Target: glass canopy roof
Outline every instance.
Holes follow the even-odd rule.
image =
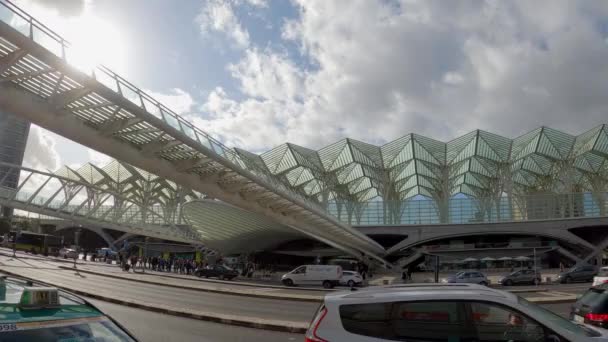
[[[299,192],[320,202],[339,201],[364,202],[377,199],[402,201],[420,195],[435,199],[448,198],[459,193],[474,197],[497,196],[508,193],[608,191],[608,126],[604,124],[576,136],[547,127],[541,127],[514,139],[479,130],[471,132],[446,143],[415,134],[410,134],[381,146],[374,145],[351,139],[344,139],[316,151],[289,143],[281,145],[259,156],[239,149],[234,149],[243,158],[263,166]]]

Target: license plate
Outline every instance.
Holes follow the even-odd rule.
[[[583,317],[579,315],[574,315],[574,321],[578,323],[584,323],[584,317]]]

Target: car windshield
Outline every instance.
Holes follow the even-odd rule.
[[[541,318],[546,321],[552,322],[556,326],[558,326],[573,333],[577,335],[584,336],[595,337],[602,336],[599,333],[582,325],[577,324],[562,317],[557,314],[538,305],[531,303],[522,297],[518,297],[519,304],[525,307],[532,312],[532,316]]]
[[[26,341],[47,342],[70,341],[105,342],[127,342],[136,341],[125,333],[107,317],[94,317],[90,318],[37,322],[17,323],[1,324],[2,330],[0,330],[0,341],[7,342],[19,342]]]

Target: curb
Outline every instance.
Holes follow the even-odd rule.
[[[162,305],[155,305],[145,304],[129,300],[125,300],[92,293],[64,286],[55,285],[51,283],[46,283],[66,291],[79,295],[117,304],[141,309],[154,312],[212,322],[246,327],[259,329],[302,334],[306,332],[308,324],[304,322],[300,323],[293,322],[277,321],[247,317],[241,317],[200,311],[182,310]],[[0,272],[13,276],[38,282],[45,283],[38,280],[27,277],[2,269]]]
[[[105,277],[153,285],[190,290],[205,292],[224,294],[239,296],[255,297],[268,299],[298,301],[320,303],[323,299],[324,296],[312,297],[280,295],[276,294],[256,293],[243,292],[234,290],[207,289],[176,284],[168,284],[159,282],[155,282],[147,280],[142,280],[130,278],[118,275],[104,273],[82,269],[64,266],[57,266],[61,269],[76,271]]]

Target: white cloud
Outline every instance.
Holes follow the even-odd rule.
[[[191,95],[187,92],[179,88],[174,88],[164,92],[158,92],[147,90],[144,91],[164,105],[178,114],[182,114],[190,112],[195,104],[195,101]]]
[[[512,138],[544,124],[576,134],[607,121],[608,103],[605,93],[608,88],[608,48],[605,43],[606,33],[599,30],[608,13],[608,4],[582,1],[532,2],[442,2],[407,0],[399,1],[352,1],[298,0],[299,17],[284,23],[282,37],[285,41],[295,43],[308,61],[306,68],[295,59],[267,48],[248,47],[240,62],[227,66],[243,92],[237,97],[218,88],[210,94],[203,108],[210,115],[201,121],[204,128],[223,137],[226,142],[254,150],[264,150],[286,141],[318,148],[346,136],[376,143],[382,143],[413,131],[446,141],[479,127]]]
[[[47,131],[37,126],[32,124],[30,130],[24,156],[23,165],[34,169],[45,171],[56,171],[61,165],[61,159],[57,150],[55,138]]]
[[[101,167],[103,167],[109,163],[113,158],[110,157],[100,152],[96,151],[92,149],[88,149],[88,154],[90,162],[94,165]],[[81,164],[78,168],[83,166]]]
[[[267,8],[268,6],[268,0],[245,0],[246,2],[252,6],[260,8]]]
[[[201,32],[204,36],[208,36],[213,32],[219,32],[225,34],[236,48],[247,48],[250,43],[249,33],[241,24],[239,20],[234,13],[233,6],[231,1],[215,0],[207,0],[203,6],[196,20],[200,27]]]

